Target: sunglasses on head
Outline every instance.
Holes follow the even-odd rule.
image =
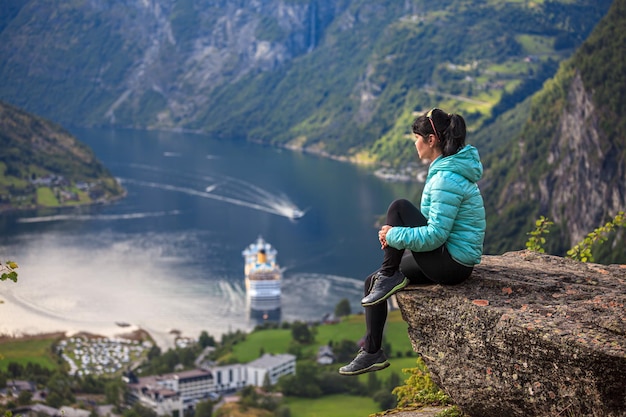
[[[439,137],[436,129],[432,118],[432,115],[433,111],[437,108],[432,108],[426,115],[427,119],[429,120],[435,136],[437,140],[438,141],[439,141]]]

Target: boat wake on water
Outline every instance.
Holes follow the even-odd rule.
[[[179,210],[171,210],[173,211],[150,212],[139,213],[117,214],[106,215],[102,214],[60,214],[47,216],[25,217],[17,219],[17,223],[38,223],[60,221],[79,221],[102,220],[106,221],[115,220],[131,220],[152,217],[159,217],[171,215],[177,215],[181,213]]]
[[[234,189],[242,196],[247,196],[250,200],[259,202],[272,210],[275,214],[295,220],[304,216],[307,210],[303,210],[299,208],[284,194],[274,194],[258,186],[242,180],[228,177],[226,181],[235,185]]]
[[[189,187],[173,185],[157,182],[119,178],[120,182],[135,185],[154,188],[172,192],[177,192],[214,200],[245,207],[256,210],[261,211],[295,220],[303,217],[307,212],[299,208],[284,194],[274,194],[260,187],[245,181],[227,177],[208,185],[203,185],[201,189],[197,189]],[[211,176],[204,179],[215,181]]]
[[[185,180],[185,183],[198,183],[198,188],[176,186],[163,183],[118,178],[119,181],[149,187],[162,189],[168,191],[179,192],[242,206],[295,220],[302,218],[308,210],[299,208],[285,193],[276,194],[247,181],[224,175],[215,175],[211,176],[195,173],[174,171],[159,167],[134,163],[129,165],[132,168],[155,173],[167,173],[168,177],[175,177]],[[208,154],[207,158],[214,159],[219,157]]]

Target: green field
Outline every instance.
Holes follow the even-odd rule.
[[[29,363],[35,363],[50,369],[57,369],[59,367],[50,349],[53,344],[61,337],[53,334],[52,336],[32,337],[17,340],[11,339],[0,341],[0,370],[6,371],[10,362],[16,362],[22,365]]]
[[[516,35],[516,40],[521,44],[524,49],[526,53],[531,54],[539,55],[546,54],[554,54],[554,38],[551,36],[545,36],[524,34]]]
[[[343,395],[334,395],[318,398],[320,399],[308,399],[289,397],[285,398],[284,402],[290,409],[291,413],[291,417],[365,417],[376,412],[380,411],[378,405],[370,398],[357,396]]]
[[[246,340],[234,346],[233,355],[238,362],[245,363],[258,358],[262,352],[275,354],[287,352],[292,339],[291,329],[270,329],[256,331],[246,336]],[[365,334],[364,314],[347,316],[340,323],[320,325],[316,327],[316,333],[315,343],[303,347],[303,355],[310,357],[314,357],[319,347],[330,342],[337,343],[343,340],[359,341]],[[399,351],[403,356],[412,349],[407,333],[407,325],[402,319],[399,309],[389,313],[385,334],[385,341],[392,346],[391,356],[395,357]]]
[[[264,330],[256,331],[246,336],[246,340],[235,345],[233,349],[233,355],[239,362],[244,363],[249,362],[261,356],[261,351],[274,354],[283,353],[287,352],[288,347],[292,338],[290,329],[272,329],[270,330]]]
[[[59,206],[59,203],[53,191],[48,187],[37,187],[37,203],[42,206],[53,207]]]

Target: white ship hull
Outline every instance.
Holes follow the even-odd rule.
[[[281,294],[281,288],[280,281],[261,281],[251,280],[248,276],[245,280],[246,288],[246,292],[248,297],[253,299],[266,300],[280,300]]]
[[[258,310],[271,310],[280,308],[282,273],[276,261],[277,251],[268,243],[259,237],[256,242],[248,246],[242,253],[245,260],[244,273],[245,271],[245,285],[248,302],[250,308]]]

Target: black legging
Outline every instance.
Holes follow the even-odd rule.
[[[380,269],[385,275],[390,276],[399,268],[412,284],[429,284],[456,285],[466,280],[471,274],[473,268],[461,264],[452,259],[446,247],[442,246],[434,250],[426,252],[414,252],[402,249],[397,249],[387,246],[384,250],[383,262]],[[365,307],[365,314],[367,330],[364,348],[368,353],[374,353],[381,349],[384,328],[387,316],[387,303],[383,302],[369,307]],[[392,226],[418,227],[427,225],[427,220],[416,206],[406,199],[400,199],[392,202],[387,211],[386,224]],[[373,276],[378,270],[366,277],[364,288],[364,295],[368,294],[371,288]]]

